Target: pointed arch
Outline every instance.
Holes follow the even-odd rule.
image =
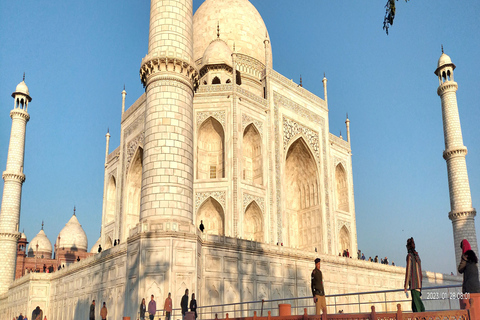
[[[337,209],[342,211],[349,212],[349,199],[348,184],[346,171],[341,163],[336,166],[335,170],[336,192],[336,201]]]
[[[258,130],[252,122],[245,128],[243,136],[242,152],[243,158],[242,165],[243,163],[243,172],[242,176],[244,180],[252,184],[256,184],[263,185],[263,173],[262,140]]]
[[[318,186],[319,178],[318,168],[313,154],[305,141],[303,137],[299,137],[288,147],[285,163],[284,177],[285,211],[285,216],[283,220],[286,242],[289,246],[304,249],[316,247],[321,248],[321,217],[320,196],[317,188],[311,186]]]
[[[338,236],[339,240],[339,244],[340,252],[342,252],[345,250],[349,249],[350,253],[351,252],[350,243],[350,234],[348,230],[345,225],[340,229],[340,231]]]
[[[142,182],[143,148],[138,147],[134,155],[130,164],[130,167],[127,173],[126,182],[126,193],[125,217],[123,222],[124,224],[124,241],[128,236],[129,230],[135,226],[139,222],[140,210],[141,184]]]
[[[252,201],[247,207],[245,211],[244,220],[243,227],[244,225],[244,238],[248,240],[252,240],[258,242],[264,242],[263,221],[263,214],[261,210],[256,201]]]
[[[112,240],[110,236],[107,236],[105,240],[104,248],[105,250],[110,248],[114,245],[113,244]]]
[[[221,84],[221,81],[219,77],[215,76],[213,80],[212,79],[212,83],[213,85],[217,84]]]
[[[225,177],[225,170],[224,166],[225,160],[225,140],[223,126],[214,118],[209,116],[202,124],[199,129],[197,145],[197,179],[217,179]]]
[[[114,176],[111,176],[108,183],[107,187],[106,198],[105,224],[107,224],[113,221],[115,216],[116,196],[116,181]]]
[[[221,205],[218,201],[211,197],[208,197],[203,203],[198,210],[196,220],[196,225],[200,225],[201,222],[203,222],[205,228],[204,232],[208,234],[219,235],[225,235],[224,228],[224,211]]]

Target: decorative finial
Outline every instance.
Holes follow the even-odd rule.
[[[236,52],[235,41],[233,44],[233,52]]]
[[[76,216],[76,206],[74,206],[74,211],[73,215]]]
[[[109,132],[109,127],[107,127],[107,135]]]
[[[341,133],[341,129],[340,132],[340,136],[338,137],[343,138]]]
[[[125,83],[123,89],[125,92]]]
[[[219,23],[217,20],[217,40],[220,36],[220,34]]]
[[[324,79],[325,77],[325,71],[324,73]]]
[[[42,226],[41,228],[43,231],[44,227],[44,221],[42,219]]]
[[[23,74],[23,81],[25,81],[25,71]]]
[[[348,119],[348,111],[346,114],[346,118]]]
[[[444,53],[443,44],[441,45],[442,55]]]
[[[300,87],[303,87],[302,82],[302,77],[300,74]]]

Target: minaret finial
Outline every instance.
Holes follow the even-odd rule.
[[[41,230],[45,229],[44,228],[44,221],[42,219],[42,225]]]
[[[443,43],[441,46],[442,55],[444,52]]]
[[[76,216],[76,206],[74,206],[74,210],[72,211],[74,211],[73,215]]]
[[[123,89],[124,91],[125,89],[125,83]]]
[[[346,119],[348,119],[348,111],[346,114]]]
[[[109,132],[109,127],[107,127],[107,135]]]
[[[326,76],[325,75],[325,71],[324,74],[324,79]]]
[[[235,41],[233,44],[233,52],[235,53],[236,52]]]
[[[23,74],[23,81],[25,81],[25,71]]]
[[[217,40],[220,36],[220,34],[219,21],[217,21]]]
[[[300,87],[303,87],[302,81],[302,77],[300,74]]]

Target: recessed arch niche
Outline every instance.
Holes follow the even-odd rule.
[[[320,246],[321,238],[321,216],[319,188],[319,175],[317,165],[314,157],[304,139],[300,137],[292,143],[288,149],[285,164],[284,176],[285,208],[285,215],[283,220],[286,242],[289,246],[304,249],[313,249],[313,247]]]
[[[263,185],[262,140],[258,130],[253,124],[249,124],[244,131],[243,138],[242,151],[243,159],[242,163],[243,167],[242,178],[247,182],[254,184]]]
[[[124,239],[128,238],[128,233],[130,229],[134,227],[139,222],[140,210],[141,187],[142,177],[143,153],[143,149],[140,147],[138,147],[131,161],[130,166],[127,173],[126,182],[126,198],[124,228]]]
[[[224,166],[225,160],[225,154],[224,131],[222,125],[217,120],[212,117],[208,117],[202,124],[199,129],[197,145],[197,179],[216,179],[225,177],[225,170]]]
[[[105,223],[107,224],[113,221],[115,216],[116,191],[116,181],[114,176],[111,176],[108,183],[107,187],[106,198],[106,210]]]
[[[348,188],[347,177],[346,172],[342,164],[338,164],[335,169],[336,192],[336,200],[337,209],[342,211],[349,212],[349,205]]]
[[[346,226],[344,226],[340,229],[339,236],[339,241],[340,253],[343,253],[343,251],[349,249],[350,254],[352,254],[350,246],[350,234]]]
[[[196,225],[200,225],[202,220],[205,228],[204,231],[205,233],[215,235],[224,235],[224,211],[222,207],[218,201],[211,197],[206,199],[198,210],[196,220]]]
[[[257,203],[253,200],[247,207],[245,211],[243,227],[244,231],[244,239],[251,240],[259,242],[264,242],[263,221],[263,214]]]

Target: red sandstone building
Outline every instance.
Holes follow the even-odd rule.
[[[23,232],[17,246],[17,257],[15,278],[17,279],[30,272],[52,272],[69,264],[74,263],[98,252],[98,244],[94,245],[90,253],[87,251],[88,245],[87,237],[74,212],[73,215],[62,230],[61,230],[53,247],[43,229],[43,222],[42,228],[36,236],[28,243],[26,236]]]

